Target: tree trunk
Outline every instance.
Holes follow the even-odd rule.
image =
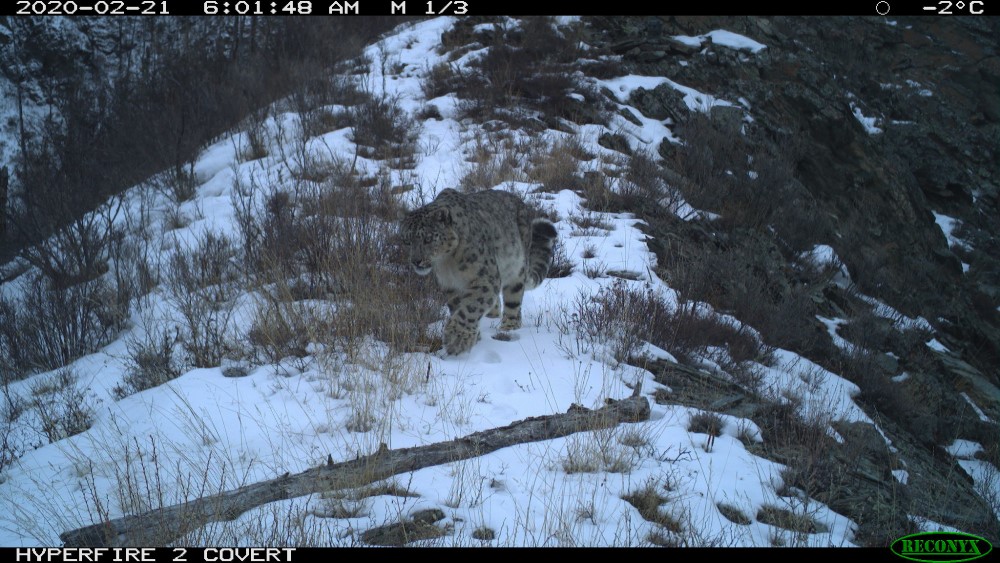
[[[353,460],[337,463],[329,462],[294,475],[286,474],[278,478],[180,504],[108,521],[65,532],[59,536],[66,546],[86,546],[163,545],[212,521],[233,520],[246,511],[268,503],[331,490],[358,487],[402,473],[479,456],[510,446],[558,438],[578,432],[608,428],[621,423],[649,420],[650,408],[637,385],[631,397],[618,401],[609,400],[607,405],[597,410],[590,410],[573,404],[566,413],[528,418],[506,426],[475,433],[454,440],[409,448],[390,450],[384,445],[374,454]]]

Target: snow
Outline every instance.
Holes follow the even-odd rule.
[[[728,106],[739,107],[732,103],[675,82],[665,77],[655,77],[636,75],[628,75],[611,79],[596,81],[606,87],[617,96],[620,101],[626,102],[633,91],[642,88],[648,90],[652,90],[659,86],[664,84],[684,94],[683,101],[690,111],[709,112],[713,106]]]
[[[615,285],[654,292],[675,305],[678,295],[656,275],[655,258],[635,216],[590,212],[576,192],[536,193],[537,184],[510,181],[496,188],[514,191],[560,218],[555,224],[573,271],[568,277],[550,279],[524,296],[524,327],[497,341],[497,320],[481,320],[482,340],[469,352],[453,358],[418,352],[398,353],[372,338],[345,354],[311,341],[307,356],[251,366],[246,377],[223,377],[220,367],[190,369],[172,381],[117,400],[114,391],[128,371],[129,343],[158,327],[171,325],[174,311],[161,287],[148,295],[146,308],[118,340],[72,364],[81,377],[76,386],[95,407],[95,422],[86,432],[29,450],[0,474],[0,497],[9,508],[0,518],[0,546],[57,545],[60,533],[95,521],[180,502],[306,469],[322,463],[354,459],[380,450],[433,444],[530,417],[564,412],[576,403],[592,409],[631,395],[637,384],[651,404],[651,420],[502,449],[482,456],[401,474],[386,481],[417,496],[361,495],[362,487],[346,498],[313,495],[267,504],[229,522],[209,524],[178,540],[179,544],[258,545],[306,532],[330,545],[357,545],[360,531],[433,506],[445,511],[448,535],[427,545],[482,545],[471,533],[482,525],[497,531],[496,546],[648,546],[651,533],[668,533],[642,517],[623,497],[652,485],[667,498],[660,510],[683,523],[679,538],[694,545],[770,546],[776,537],[796,546],[852,546],[855,524],[817,500],[781,496],[783,466],[752,454],[741,440],[759,442],[765,439],[753,421],[722,414],[721,434],[714,439],[687,429],[698,409],[653,401],[653,393],[671,394],[649,371],[614,361],[609,343],[587,338],[572,321],[577,304]],[[444,118],[421,122],[415,168],[400,171],[357,155],[348,130],[329,131],[302,144],[300,152],[277,150],[295,141],[298,116],[282,113],[264,122],[270,156],[251,162],[238,158],[247,136],[239,131],[204,149],[194,166],[198,194],[177,211],[188,218],[180,229],[167,227],[167,203],[155,199],[149,228],[155,249],[184,248],[210,232],[237,235],[233,185],[256,185],[266,194],[286,186],[304,158],[327,162],[350,159],[362,174],[387,174],[394,184],[418,186],[401,196],[412,207],[430,200],[439,190],[456,185],[470,165],[462,159],[488,134],[476,124],[456,121],[454,95],[425,100],[420,87],[424,72],[445,57],[435,51],[440,38],[457,20],[443,16],[406,25],[366,50],[373,71],[363,79],[372,92],[396,97],[411,114],[434,102]],[[772,366],[758,366],[771,399],[799,404],[804,419],[827,425],[838,420],[874,423],[854,401],[858,386],[793,352],[778,349]],[[623,133],[635,149],[654,151],[661,141],[679,142],[665,122],[649,119],[625,105],[632,90],[666,84],[682,93],[691,112],[733,104],[660,77],[630,76],[602,81],[642,125],[617,117],[608,126],[581,126],[577,136],[589,153],[614,156],[595,141],[602,132]],[[800,535],[756,521],[763,507],[778,507],[814,519],[823,531]],[[766,46],[734,33],[717,29],[696,39],[755,53]],[[256,300],[243,294],[229,323],[245,335]],[[588,264],[634,273],[634,281],[584,274]],[[50,373],[11,384],[7,391],[25,398]],[[808,256],[818,264],[840,264],[832,248],[817,246]],[[14,423],[13,438],[42,443],[23,417]],[[721,514],[719,504],[733,506],[751,518],[748,525],[736,525]],[[639,349],[649,358],[677,360],[667,351],[645,342]],[[151,192],[139,185],[124,196],[131,211]],[[585,214],[608,228],[582,230],[571,220]],[[680,201],[674,212],[686,219],[703,213]],[[566,134],[548,130],[535,139],[551,146]],[[581,459],[598,464],[588,472],[566,470]],[[698,308],[727,322],[739,322],[703,306]],[[706,369],[719,370],[708,358],[697,358]],[[339,509],[351,509],[351,517],[331,517]],[[822,319],[833,335],[837,319]],[[467,64],[474,52],[453,63]]]
[[[877,316],[891,321],[898,330],[916,330],[933,331],[932,325],[923,317],[912,318],[907,316],[879,299],[869,296],[860,292],[855,285],[851,287],[854,296],[863,301],[872,307],[871,312]]]
[[[932,211],[935,221],[945,236],[949,240],[949,244],[953,244],[953,238],[954,240],[953,231],[961,224],[958,220],[948,216]]]
[[[696,37],[679,35],[672,38],[684,44],[693,47],[701,47],[704,40],[704,36],[694,36]]]
[[[824,245],[815,245],[811,251],[807,254],[807,258],[817,265],[826,265],[837,266],[842,264],[842,262],[833,248],[828,245]]]
[[[979,443],[968,440],[960,439],[956,439],[949,445],[944,448],[948,453],[955,457],[965,459],[970,459],[974,457],[976,453],[983,451],[983,447]]]
[[[953,232],[961,226],[961,221],[952,217],[932,211],[936,223],[939,227],[947,240],[949,247],[956,247],[968,251],[972,249],[970,245],[965,241],[957,237]],[[971,266],[963,261],[961,264],[963,273],[967,273]]]
[[[774,395],[784,398],[795,397],[802,401],[801,415],[808,421],[821,421],[842,420],[848,422],[873,422],[852,399],[860,393],[860,389],[855,384],[807,359],[786,350],[778,349],[775,352],[776,365],[763,370],[764,388],[773,390]]]
[[[910,516],[910,520],[917,525],[921,532],[946,532],[957,533],[962,531],[958,529],[944,524],[942,524],[927,518],[916,516]]]
[[[838,327],[847,323],[847,319],[832,319],[821,316],[816,317],[826,328],[828,334],[836,346],[848,354],[853,354],[856,350],[856,346],[837,334]]]
[[[721,30],[714,30],[706,34],[715,44],[724,46],[739,50],[747,50],[755,54],[762,50],[767,48],[765,45],[746,37],[732,32],[719,29]]]
[[[968,395],[966,392],[959,393],[965,401],[969,404],[978,417],[980,421],[985,422],[990,422],[989,418],[975,403]]]
[[[984,451],[983,446],[977,442],[961,439],[957,439],[944,449],[955,458],[958,464],[973,480],[975,489],[987,502],[993,509],[998,519],[1000,519],[1000,480],[1000,470],[988,461],[976,459],[976,455]]]
[[[834,284],[843,289],[847,289],[853,285],[848,270],[833,248],[828,245],[821,244],[813,246],[813,249],[802,254],[801,257],[804,261],[818,268],[834,268],[836,272],[831,280]]]
[[[559,26],[567,26],[576,24],[582,21],[581,16],[555,16],[554,19],[555,23]]]
[[[970,459],[959,459],[958,464],[973,480],[975,484],[974,488],[992,507],[997,518],[1000,519],[1000,483],[1000,470],[989,462],[980,460]]]
[[[946,353],[950,352],[950,350],[936,339],[937,338],[933,338],[925,344],[928,346],[928,347],[937,352]]]
[[[682,36],[684,35],[673,36],[674,39],[686,45],[694,47],[700,47],[707,38],[714,44],[738,50],[745,50],[755,54],[768,47],[767,46],[742,35],[730,31],[718,29],[698,36]]]
[[[852,101],[850,105],[852,113],[868,134],[873,135],[882,133],[882,129],[876,126],[878,119],[873,117],[866,117],[859,106]]]

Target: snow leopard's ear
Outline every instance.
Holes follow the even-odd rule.
[[[446,225],[451,225],[453,222],[453,220],[449,209],[445,207],[441,207],[434,211],[431,215],[431,220],[436,223],[440,223]]]

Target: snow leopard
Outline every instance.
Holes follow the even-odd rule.
[[[449,188],[440,192],[434,201],[409,213],[402,221],[401,232],[404,250],[414,271],[423,277],[433,272],[446,297],[450,315],[444,328],[444,348],[447,355],[457,355],[469,351],[479,339],[479,321],[485,315],[492,317],[500,316],[499,294],[503,296],[503,315],[500,330],[515,330],[521,326],[521,306],[523,293],[540,285],[547,275],[557,234],[552,222],[537,215],[519,196],[505,191],[489,190],[466,194]]]

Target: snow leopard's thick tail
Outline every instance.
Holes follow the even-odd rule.
[[[553,224],[546,219],[538,218],[532,221],[531,229],[532,235],[528,258],[528,265],[529,271],[526,290],[535,288],[546,278],[553,255],[554,244],[557,237],[557,232]]]

